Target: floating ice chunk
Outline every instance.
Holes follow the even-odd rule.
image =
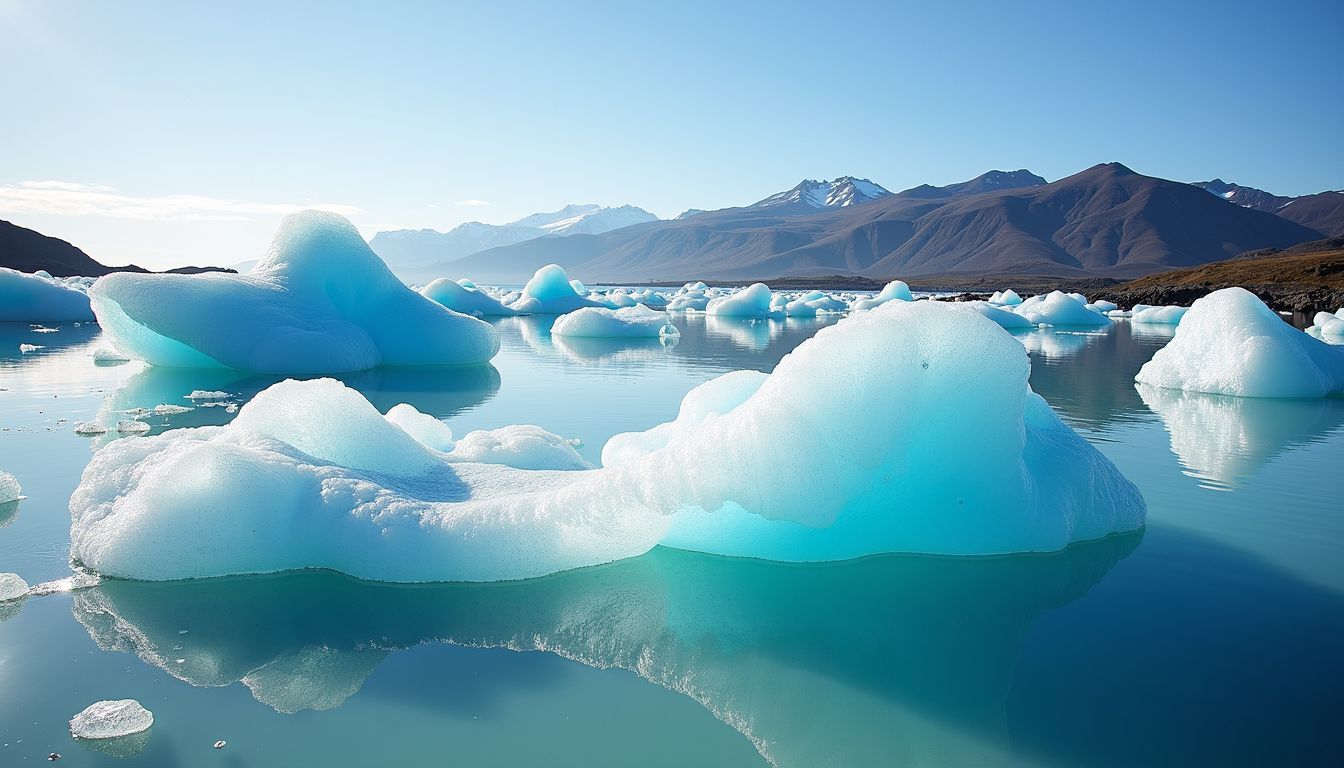
[[[1313,325],[1306,329],[1307,333],[1313,337],[1334,345],[1344,345],[1344,307],[1334,313],[1320,312],[1314,316]]]
[[[116,431],[122,434],[147,434],[151,429],[149,425],[141,421],[132,419],[118,421],[116,425]]]
[[[115,364],[129,362],[130,358],[123,354],[113,349],[105,347],[100,347],[92,353],[92,357],[95,363],[102,364]]]
[[[589,299],[574,289],[564,269],[554,264],[549,264],[537,270],[525,286],[520,298],[510,306],[516,311],[537,314],[563,314],[585,307],[602,307],[608,304]]]
[[[1035,324],[1005,307],[996,305],[986,301],[972,301],[962,303],[967,307],[973,309],[1002,327],[1009,330],[1025,330],[1033,328]]]
[[[708,302],[705,310],[707,314],[719,316],[738,317],[771,318],[783,316],[783,310],[771,307],[772,293],[769,287],[762,283],[755,283],[730,295],[715,298]]]
[[[43,272],[28,274],[0,266],[0,321],[19,322],[42,321],[82,321],[95,319],[88,296],[77,290],[72,290]]]
[[[222,400],[231,398],[232,394],[226,391],[212,390],[194,390],[183,397],[186,399],[196,401],[205,401]]]
[[[913,296],[907,284],[899,279],[886,284],[876,296],[856,301],[851,305],[851,309],[860,311],[870,309],[892,300],[907,301],[914,301]]]
[[[189,406],[184,406],[173,404],[158,404],[150,412],[155,415],[166,416],[171,415],[175,415],[191,411],[193,408]]]
[[[19,347],[20,353],[27,353],[36,351],[45,347],[27,343],[20,343]]]
[[[89,294],[103,329],[118,349],[154,364],[181,367],[225,367],[267,373],[349,372],[378,366],[436,365],[486,362],[498,351],[498,335],[491,325],[447,309],[409,289],[392,274],[347,220],[332,213],[305,211],[285,217],[265,259],[246,275],[211,273],[197,275],[116,273],[99,279]]]
[[[4,602],[17,599],[26,596],[29,590],[29,586],[24,579],[17,574],[5,572],[7,573],[0,573],[0,602]]]
[[[86,739],[107,739],[126,736],[144,731],[153,725],[153,714],[134,699],[98,701],[75,716],[70,722],[71,733],[77,738]]]
[[[506,306],[488,293],[476,287],[474,283],[467,285],[462,281],[455,282],[445,278],[440,278],[431,282],[420,291],[422,295],[456,312],[480,317],[511,316],[519,313],[515,310]]]
[[[707,306],[711,299],[702,292],[679,295],[673,298],[667,305],[667,311],[672,312],[705,311]]]
[[[1109,325],[1111,321],[1104,315],[1089,309],[1073,295],[1055,291],[1043,296],[1035,296],[1021,303],[1015,311],[1033,324],[1046,324],[1056,326],[1093,327]]]
[[[495,464],[529,470],[570,470],[591,469],[593,465],[580,457],[572,443],[559,436],[532,425],[515,425],[494,430],[481,430],[470,432],[458,441],[449,457],[450,461]]]
[[[849,303],[818,290],[805,293],[794,300],[784,302],[783,307],[786,315],[790,317],[814,317],[820,313],[838,313],[848,311]]]
[[[1144,308],[1131,314],[1131,322],[1138,323],[1176,325],[1180,323],[1189,308],[1178,306],[1145,306]]]
[[[1065,294],[1069,297],[1073,299],[1079,303],[1085,306],[1089,304],[1089,302],[1085,295],[1075,292]]]
[[[87,436],[95,436],[104,434],[109,430],[104,426],[94,422],[84,422],[77,425],[74,431],[76,435]]]
[[[1249,291],[1238,287],[1215,291],[1195,301],[1184,316],[1171,341],[1140,369],[1135,381],[1159,387],[1247,397],[1318,397],[1344,391],[1344,349],[1334,348],[1292,328]]]
[[[1023,301],[1019,294],[1011,289],[1007,289],[1001,292],[995,292],[989,300],[992,303],[1008,306],[1015,306],[1020,305]]]
[[[401,403],[389,410],[385,417],[390,422],[396,425],[421,444],[436,451],[448,452],[453,450],[455,443],[451,429],[445,423],[430,415],[419,411],[409,404]]]
[[[69,576],[64,578],[37,584],[29,589],[29,594],[34,597],[60,593],[67,593],[96,586],[101,582],[101,578],[96,574],[79,571]]]
[[[0,504],[23,499],[21,486],[17,479],[12,475],[4,471],[0,470]]]
[[[639,304],[619,309],[612,309],[592,307],[582,308],[557,319],[551,330],[552,335],[584,337],[615,338],[657,338],[669,323],[666,313],[653,310]]]
[[[1102,300],[1087,303],[1087,308],[1104,314],[1108,314],[1118,309],[1118,305],[1113,302]]]
[[[431,451],[384,418],[359,394],[332,380],[280,382],[255,397],[229,426],[172,431],[139,441],[117,441],[95,454],[71,500],[73,559],[102,574],[142,579],[169,579],[324,567],[361,577],[397,581],[518,579],[640,554],[659,543],[710,552],[792,560],[842,559],[879,552],[991,553],[1058,550],[1071,542],[1139,528],[1145,508],[1136,488],[1028,389],[1029,359],[1020,344],[978,313],[934,302],[892,302],[824,329],[781,361],[767,379],[751,373],[706,385],[683,408],[687,421],[618,440],[613,467],[584,471],[552,471],[568,443],[533,426],[469,434],[447,455]],[[476,461],[504,456],[514,464],[553,468],[538,471]]]

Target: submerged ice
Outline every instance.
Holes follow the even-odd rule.
[[[882,552],[977,554],[1059,550],[1070,543],[1142,526],[1145,505],[1136,488],[1028,388],[1029,361],[1021,344],[976,312],[941,303],[893,301],[824,329],[781,361],[772,374],[733,372],[691,391],[674,422],[612,439],[603,452],[604,468],[584,470],[567,442],[534,427],[510,427],[456,440],[406,411],[385,417],[356,392],[335,381],[281,382],[255,397],[229,426],[174,430],[154,437],[114,442],[95,455],[71,501],[73,558],[100,573],[144,580],[319,568],[388,581],[498,580],[523,578],[638,555],[660,543],[707,552],[801,561],[842,559]]]
[[[92,306],[105,333],[119,350],[158,365],[185,367],[222,367],[265,373],[340,373],[381,366],[440,365],[487,362],[499,349],[498,333],[487,323],[452,311],[404,286],[370,249],[350,222],[335,214],[309,210],[285,217],[265,259],[246,275],[215,273],[197,275],[116,273],[100,279],[91,290]]]

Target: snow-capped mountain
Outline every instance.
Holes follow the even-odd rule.
[[[640,208],[628,205],[606,208],[592,204],[571,204],[557,211],[538,213],[501,225],[467,222],[446,232],[430,229],[385,231],[376,233],[370,242],[371,247],[396,271],[438,262],[449,262],[487,249],[544,237],[562,237],[574,234],[598,234],[636,224],[657,220],[656,216]]]
[[[772,195],[749,206],[754,209],[773,208],[784,206],[816,210],[835,209],[869,202],[891,194],[888,190],[868,180],[845,176],[831,181],[823,180],[805,180],[789,190]]]
[[[1195,182],[1194,186],[1200,187],[1221,198],[1242,206],[1268,212],[1276,212],[1294,198],[1275,195],[1260,189],[1240,185],[1226,182],[1221,179],[1214,179],[1206,182]]]

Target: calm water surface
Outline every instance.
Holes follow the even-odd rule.
[[[105,582],[97,587],[0,605],[0,766],[44,763],[54,750],[70,765],[225,766],[409,765],[816,766],[1115,766],[1342,765],[1344,752],[1344,400],[1254,401],[1134,388],[1133,375],[1167,337],[1120,322],[1104,333],[1034,332],[1022,339],[1033,357],[1032,386],[1143,489],[1150,510],[1146,530],[1045,555],[981,558],[882,556],[835,564],[787,565],[656,549],[645,557],[526,582],[478,585],[388,586],[314,572],[175,583]],[[492,366],[469,369],[381,370],[341,377],[385,410],[402,401],[447,420],[456,432],[530,422],[583,442],[582,453],[595,462],[607,437],[670,419],[688,389],[729,369],[769,369],[826,321],[729,322],[701,316],[678,319],[681,343],[552,339],[547,318],[499,320],[504,348]],[[97,327],[61,325],[56,334],[0,323],[0,467],[18,476],[29,499],[0,509],[0,567],[34,583],[68,576],[68,500],[91,453],[108,439],[75,436],[78,421],[113,423],[129,409],[176,402],[193,389],[228,391],[240,404],[276,379],[243,374],[94,365],[89,353],[102,344]],[[99,698],[138,698],[157,719],[148,734],[102,743],[74,742],[68,718]],[[154,431],[227,422],[226,407],[150,419]],[[20,342],[44,347],[21,355]]]

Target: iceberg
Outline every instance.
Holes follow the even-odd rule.
[[[576,289],[564,269],[554,263],[539,268],[525,286],[520,297],[510,305],[513,310],[523,313],[540,314],[563,314],[585,307],[609,307],[608,304],[590,299]]]
[[[851,309],[860,311],[874,308],[889,301],[914,301],[913,296],[907,284],[899,280],[894,280],[885,285],[879,293],[871,298],[857,300],[851,305]]]
[[[152,713],[135,700],[131,699],[101,701],[94,703],[75,716],[70,722],[71,733],[77,738],[86,739],[108,739],[126,736],[144,731],[151,727],[154,721]]]
[[[1034,328],[1035,324],[1008,308],[986,301],[972,301],[963,303],[965,307],[972,309],[1006,329],[1011,330],[1028,330]]]
[[[749,374],[711,382],[689,394],[677,421],[617,440],[614,465],[588,471],[564,460],[563,441],[516,427],[493,431],[478,452],[470,434],[445,453],[430,447],[385,417],[358,393],[333,380],[283,381],[255,396],[228,426],[173,430],[153,437],[114,442],[95,454],[71,499],[71,557],[103,575],[156,580],[319,568],[385,581],[486,581],[524,578],[636,556],[659,543],[713,553],[802,561],[846,559],[881,552],[980,554],[1046,551],[1142,526],[1145,506],[1136,488],[1093,447],[1066,426],[1028,386],[1029,362],[1021,344],[980,314],[933,302],[892,302],[823,329],[784,358],[769,377]]]
[[[506,306],[496,298],[472,284],[465,284],[461,281],[453,281],[446,278],[440,278],[431,282],[420,291],[422,295],[456,312],[481,317],[511,316],[518,314],[518,311]]]
[[[21,486],[17,479],[12,475],[0,469],[0,503],[6,503],[23,499]]]
[[[772,307],[773,296],[769,287],[762,283],[755,283],[730,295],[717,297],[709,301],[705,310],[707,314],[712,315],[730,317],[773,318],[784,317],[783,309]]]
[[[1007,289],[1001,292],[997,291],[992,294],[988,301],[991,303],[1008,306],[1015,306],[1020,305],[1023,301],[1019,294],[1011,289]]]
[[[831,296],[822,291],[814,290],[803,294],[792,300],[783,302],[783,308],[786,315],[790,317],[814,317],[819,313],[838,313],[848,311],[849,305],[846,301]]]
[[[1334,345],[1344,345],[1344,307],[1334,313],[1324,312],[1319,312],[1314,316],[1312,325],[1306,329],[1307,333],[1313,337]]]
[[[608,338],[656,338],[665,333],[671,335],[680,333],[669,322],[667,315],[663,312],[653,310],[639,304],[617,309],[590,307],[582,308],[558,318],[551,329],[551,335],[558,336]]]
[[[1054,326],[1095,327],[1108,325],[1112,322],[1107,316],[1087,308],[1078,295],[1067,294],[1060,291],[1054,291],[1048,294],[1035,296],[1020,303],[1015,309],[1016,313],[1035,325],[1045,324]]]
[[[1248,290],[1234,287],[1215,291],[1195,301],[1181,320],[1171,341],[1140,369],[1135,379],[1139,383],[1170,389],[1248,397],[1291,398],[1319,397],[1344,392],[1344,349],[1333,347],[1293,328]]]
[[[84,293],[70,288],[48,275],[30,274],[7,268],[0,267],[0,322],[65,321],[89,321],[95,319],[88,296]]]
[[[247,275],[212,273],[197,275],[117,273],[98,279],[90,293],[98,321],[117,349],[156,365],[199,368],[223,367],[262,373],[341,373],[383,366],[417,366],[487,362],[499,349],[498,333],[488,323],[451,311],[405,287],[370,249],[350,222],[336,214],[305,210],[284,218],[266,257]]]
[[[16,573],[7,573],[0,573],[0,602],[5,602],[17,599],[26,596],[29,590],[29,586],[25,580]]]
[[[1131,323],[1154,324],[1177,325],[1180,323],[1188,308],[1179,306],[1146,306],[1141,309],[1131,313]]]

